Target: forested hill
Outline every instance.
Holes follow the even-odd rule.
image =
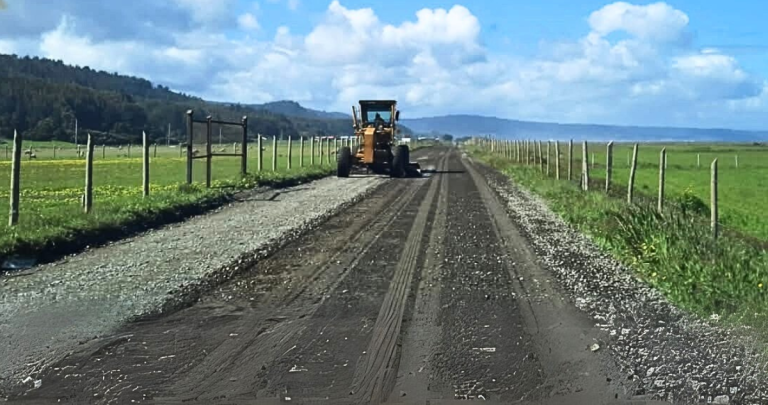
[[[129,140],[138,142],[142,131],[146,131],[152,138],[165,140],[169,123],[172,129],[172,139],[183,139],[185,111],[192,108],[200,118],[209,114],[219,119],[239,122],[243,115],[249,116],[249,132],[253,138],[257,134],[295,136],[301,135],[348,134],[351,130],[350,120],[325,117],[289,116],[253,106],[206,102],[199,98],[172,91],[161,85],[155,86],[148,80],[95,70],[85,67],[69,66],[60,61],[34,57],[20,57],[0,54],[0,138],[10,138],[15,128],[30,140],[51,140],[72,141],[74,136],[75,117],[82,134],[86,130],[96,135],[98,143],[115,143]]]

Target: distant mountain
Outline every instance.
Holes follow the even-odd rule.
[[[494,135],[501,138],[516,139],[587,140],[605,142],[611,140],[619,142],[687,142],[691,141],[714,142],[761,142],[768,141],[768,131],[748,131],[725,129],[713,129],[623,126],[583,124],[564,124],[523,121],[473,115],[449,115],[444,116],[409,119],[403,119],[402,122],[418,133],[445,133],[460,137],[482,135]]]
[[[302,106],[298,102],[287,100],[283,100],[284,101],[271,102],[263,104],[256,104],[248,105],[253,108],[264,110],[291,117],[297,117],[315,119],[347,119],[351,120],[351,115],[338,112],[329,112],[310,109]]]

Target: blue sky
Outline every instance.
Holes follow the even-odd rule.
[[[471,113],[537,121],[768,129],[768,31],[759,19],[768,14],[768,1],[723,2],[714,0],[653,2],[572,1],[420,0],[135,0],[128,2],[93,0],[0,0],[6,7],[0,13],[0,52],[44,56],[79,65],[140,76],[173,88],[210,99],[254,103],[291,99],[316,109],[346,111],[358,98],[398,98],[405,116],[426,116],[450,113]]]

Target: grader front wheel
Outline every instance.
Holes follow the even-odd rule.
[[[351,152],[350,148],[345,146],[340,149],[338,153],[337,160],[337,177],[341,178],[345,178],[349,177],[352,165],[352,159]]]

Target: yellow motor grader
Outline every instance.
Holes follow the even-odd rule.
[[[346,146],[339,149],[337,160],[337,177],[348,177],[353,168],[364,168],[368,171],[380,174],[388,174],[392,177],[415,177],[420,176],[420,165],[409,161],[409,148],[407,144],[397,144],[396,138],[399,133],[397,128],[400,112],[396,107],[396,100],[359,100],[359,106],[360,118],[356,108],[352,106],[354,134],[357,139],[356,151],[352,151],[350,147]]]

